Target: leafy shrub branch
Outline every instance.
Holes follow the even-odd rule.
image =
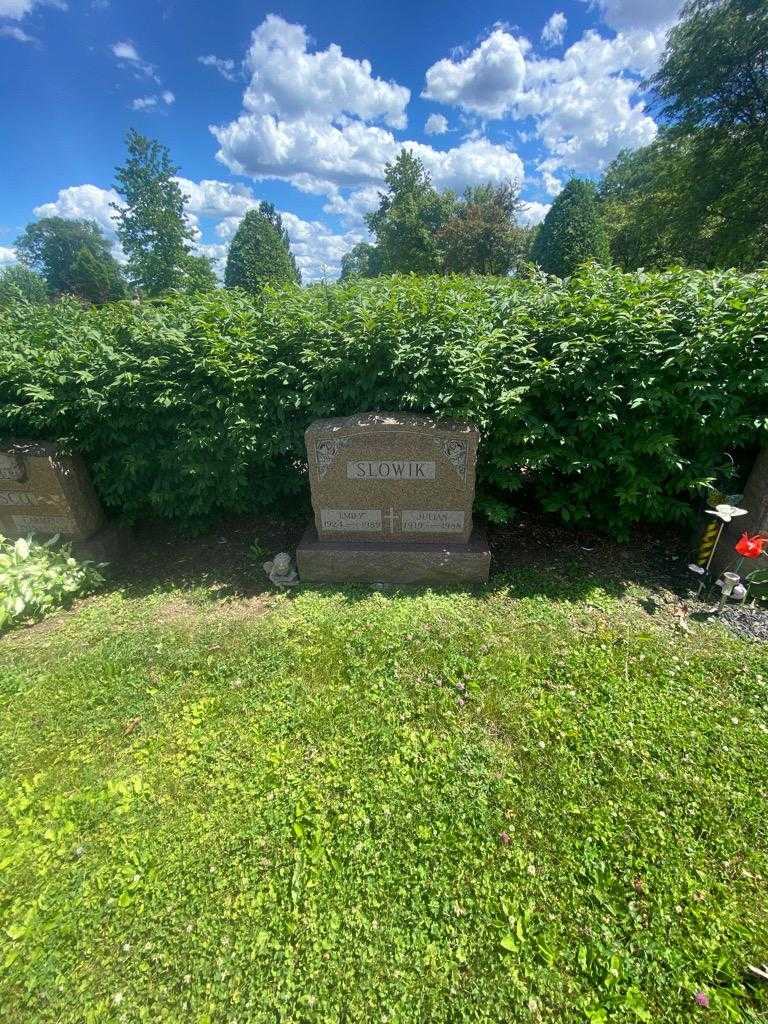
[[[395,277],[308,288],[267,288],[259,298],[229,291],[86,309],[68,300],[49,306],[11,305],[0,312],[0,434],[54,438],[85,452],[102,499],[110,509],[130,517],[161,517],[194,528],[225,514],[295,509],[307,495],[303,431],[313,418],[379,409],[408,409],[473,419],[484,433],[477,478],[480,505],[502,520],[522,487],[566,521],[626,533],[635,522],[682,520],[690,514],[690,499],[714,473],[725,447],[754,444],[768,436],[768,273],[677,271],[626,274],[593,266],[564,282],[537,276],[524,280],[480,278]]]

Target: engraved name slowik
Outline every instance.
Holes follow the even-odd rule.
[[[354,480],[372,479],[377,480],[402,480],[406,481],[431,480],[436,479],[436,465],[434,461],[409,460],[355,460],[347,462],[347,478]]]

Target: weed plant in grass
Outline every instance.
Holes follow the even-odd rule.
[[[2,715],[0,722],[0,864],[3,876],[0,999],[5,1019],[17,1022],[401,1022],[662,1022],[766,1020],[768,992],[745,980],[745,967],[768,952],[766,781],[768,777],[767,658],[763,648],[696,625],[689,636],[666,628],[599,589],[578,600],[520,576],[481,596],[308,590],[268,598],[262,614],[246,621],[199,595],[102,596],[67,621],[0,640]],[[694,1004],[697,991],[709,997],[708,1011]]]

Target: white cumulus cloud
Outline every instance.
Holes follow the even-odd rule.
[[[388,126],[395,127],[404,123],[409,91],[403,87],[374,77],[369,62],[348,59],[335,44],[312,54],[304,28],[270,15],[254,33],[246,62],[252,76],[243,98],[244,111],[233,121],[209,128],[219,143],[217,159],[234,173],[262,179],[281,179],[306,192],[328,196],[329,203],[325,210],[353,219],[361,191],[382,183],[386,164],[394,161],[402,148],[412,149],[424,162],[438,187],[462,188],[481,181],[523,177],[521,160],[508,147],[480,138],[468,139],[456,148],[443,152],[418,142],[398,140]]]
[[[508,179],[521,183],[525,174],[523,164],[518,155],[506,147],[483,138],[466,140],[458,146],[444,151],[437,151],[426,145],[415,143],[405,144],[424,164],[431,175],[433,183],[439,190],[449,188],[461,193],[468,185],[489,183],[499,184]]]
[[[284,121],[270,114],[242,114],[238,119],[223,127],[212,126],[212,131],[221,146],[216,157],[234,173],[249,175],[257,179],[276,178],[290,181],[303,191],[321,193],[332,192],[338,186],[350,186],[381,180],[385,163],[393,158],[399,147],[388,130],[356,120],[340,125],[321,119]]]
[[[648,144],[656,136],[656,125],[639,94],[638,76],[652,69],[663,48],[663,39],[657,34],[642,31],[619,35],[609,40],[589,30],[580,40],[567,49],[562,59],[530,61],[528,67],[528,88],[516,107],[517,117],[533,116],[536,125],[535,132],[548,154],[545,169],[551,173],[561,168],[581,173],[593,173],[602,170],[623,148],[634,149]]]
[[[550,209],[550,205],[539,202],[531,201],[523,201],[518,212],[518,219],[521,224],[528,226],[534,225],[543,221]]]
[[[565,32],[567,25],[567,17],[561,12],[554,12],[545,24],[541,34],[541,39],[545,46],[552,47],[562,45]]]
[[[646,111],[640,92],[640,77],[652,71],[664,47],[664,33],[642,29],[620,32],[611,40],[590,29],[559,58],[538,58],[530,52],[530,44],[497,27],[470,55],[458,60],[443,59],[427,70],[425,96],[454,104],[472,115],[533,123],[533,130],[522,129],[527,140],[539,139],[544,149],[538,165],[546,192],[553,195],[562,187],[556,172],[596,173],[605,167],[623,147],[633,149],[651,142],[657,132],[655,122]],[[555,23],[564,29],[565,21]]]
[[[341,217],[350,224],[361,224],[366,213],[370,212],[378,207],[381,193],[380,187],[374,186],[365,186],[365,187],[353,190],[345,195],[339,192],[332,194],[327,202],[323,207],[324,211]]]
[[[353,230],[337,234],[321,221],[306,221],[289,212],[282,212],[281,216],[289,237],[291,247],[302,275],[303,280],[307,282],[336,277],[340,274],[342,256],[356,244],[366,238],[365,234]]]
[[[357,121],[339,125],[324,121],[283,122],[270,115],[254,115],[244,114],[228,126],[211,128],[220,145],[217,158],[235,173],[249,175],[257,179],[276,178],[289,181],[301,190],[318,194],[334,195],[340,189],[382,182],[386,163],[392,163],[402,148],[411,149],[424,163],[431,173],[436,186],[459,188],[489,180],[499,181],[509,177],[521,180],[523,171],[521,159],[505,146],[482,139],[471,139],[448,151],[438,151],[427,145],[412,141],[399,142],[389,130]]]
[[[186,198],[187,209],[195,215],[216,219],[234,217],[239,220],[247,211],[256,207],[258,202],[250,188],[245,185],[223,182],[211,179],[204,179],[198,182],[182,177],[174,178]]]
[[[33,213],[39,218],[56,216],[71,219],[83,219],[94,220],[110,238],[114,238],[114,223],[115,211],[110,207],[111,203],[121,204],[120,198],[114,189],[103,189],[92,184],[84,184],[61,189],[55,201],[42,204],[34,208]]]
[[[16,261],[16,253],[14,249],[9,247],[0,246],[0,267],[9,265]]]
[[[347,58],[338,45],[332,44],[325,50],[309,53],[309,37],[303,26],[289,23],[275,15],[269,15],[253,33],[245,64],[252,76],[243,99],[245,109],[255,115],[274,114],[287,121],[308,117],[336,118],[343,114],[353,115],[366,120],[381,120],[394,127],[405,127],[405,108],[410,98],[410,91],[405,87],[373,76],[370,61]]]
[[[444,115],[437,113],[433,113],[428,116],[425,125],[425,132],[428,134],[445,134],[448,130],[448,120]]]
[[[666,28],[676,20],[682,5],[681,0],[588,0],[590,6],[599,10],[602,20],[610,27],[617,31],[637,28],[648,29]]]
[[[526,70],[525,53],[531,48],[527,40],[513,36],[502,28],[497,28],[465,59],[457,61],[445,58],[432,65],[426,72],[426,87],[422,97],[459,106],[466,110],[491,118],[500,118],[511,108],[523,89]]]

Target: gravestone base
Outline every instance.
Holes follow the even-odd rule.
[[[310,524],[298,546],[296,559],[300,578],[303,583],[379,583],[448,586],[466,584],[485,584],[489,578],[490,550],[482,532],[476,528],[467,543],[452,541],[431,542],[398,541],[319,540],[315,524]]]

